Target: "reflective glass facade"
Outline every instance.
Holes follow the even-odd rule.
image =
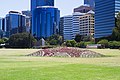
[[[95,3],[95,38],[107,37],[108,36],[112,34],[112,31],[115,26],[115,12],[118,11],[116,12],[120,11],[120,0],[96,0]]]
[[[39,6],[54,6],[54,0],[31,0],[31,11],[32,11]]]
[[[21,33],[26,31],[26,27],[25,16],[24,16],[19,13],[10,13],[6,15],[6,37],[8,37],[13,34],[17,33]]]
[[[60,10],[59,12],[58,8],[50,7],[45,6],[47,7],[40,7],[35,9],[33,13],[33,17],[32,15],[33,19],[32,26],[32,33],[37,39],[49,37],[50,36],[57,33],[58,30],[59,32],[58,28],[59,30],[58,25],[59,27],[60,14]]]
[[[95,6],[95,0],[84,0],[84,4],[90,5],[93,9]]]

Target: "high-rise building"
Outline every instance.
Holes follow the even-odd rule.
[[[95,0],[95,38],[107,37],[111,35],[112,33],[112,31],[115,26],[115,17],[118,12],[120,12],[120,0]]]
[[[26,24],[25,26],[26,23],[25,18],[26,20],[25,16],[18,12],[14,11],[10,11],[9,14],[6,15],[6,37],[8,37],[13,34],[18,33],[26,32]]]
[[[60,33],[64,38],[64,40],[71,40],[75,38],[76,34],[80,34],[80,16],[82,16],[86,14],[87,13],[74,12],[76,13],[74,13],[71,15],[65,16],[60,19]],[[63,30],[63,31],[62,32],[62,30]]]
[[[94,9],[95,7],[95,0],[84,0],[84,4],[87,5],[88,5]]]
[[[1,39],[3,34],[2,25],[2,18],[0,18],[0,37]]]
[[[74,8],[74,12],[78,12],[85,13],[89,12],[89,11],[94,9],[87,5],[83,5],[77,8]]]
[[[26,16],[25,19],[26,17],[26,31],[29,32],[30,32],[31,24],[31,11],[27,10],[28,11],[22,11],[22,14]]]
[[[33,10],[39,6],[54,6],[54,0],[31,0],[31,10],[33,13]]]
[[[73,13],[73,19],[72,28],[73,34],[72,39],[74,39],[76,35],[76,34],[80,34],[80,16],[82,16],[86,14],[84,13],[77,12]]]
[[[32,32],[33,36],[34,36],[38,39],[42,38],[46,38],[54,34],[57,34],[59,30],[59,25],[60,15],[60,11],[58,10],[59,9],[52,6],[40,6],[36,8],[33,13],[32,18],[33,16],[32,28]]]
[[[80,16],[80,35],[85,36],[83,37],[91,36],[93,39],[94,35],[94,12],[92,10],[90,11],[84,15],[82,16]]]
[[[64,40],[72,40],[73,31],[72,30],[73,16],[72,15],[68,15],[68,16],[61,17],[60,20],[60,35],[63,36]]]

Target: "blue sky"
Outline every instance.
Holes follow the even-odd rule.
[[[0,17],[4,17],[10,10],[22,11],[23,10],[30,10],[30,0],[0,0]],[[83,0],[55,0],[55,7],[58,7],[61,11],[61,16],[68,15],[72,14],[73,8],[77,7],[83,4]]]

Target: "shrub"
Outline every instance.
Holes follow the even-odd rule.
[[[76,47],[83,48],[85,48],[85,42],[78,42],[80,43],[76,43]]]
[[[109,44],[109,48],[114,49],[119,49],[120,47],[120,42],[116,41],[110,41]]]
[[[74,40],[70,40],[66,41],[66,46],[69,47],[75,47],[76,43],[76,41]]]
[[[99,40],[98,44],[101,44],[105,46],[105,48],[108,48],[108,40],[104,39],[100,41]]]

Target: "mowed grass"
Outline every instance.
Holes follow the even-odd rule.
[[[95,51],[105,55],[109,56],[111,57],[93,58],[65,58],[47,57],[33,57],[23,56],[39,50],[35,49],[0,49],[0,80],[120,80],[120,50],[102,49],[92,49],[92,51]]]

